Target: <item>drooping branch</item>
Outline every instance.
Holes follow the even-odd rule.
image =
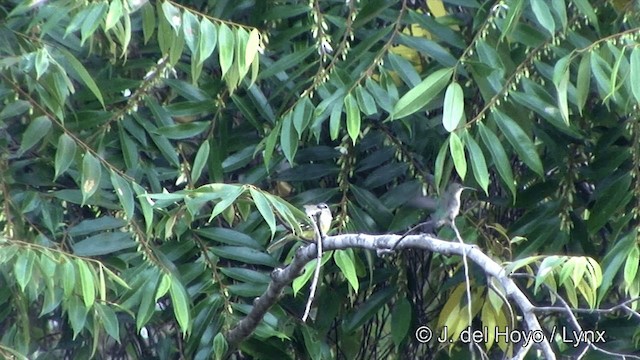
[[[485,271],[486,275],[496,278],[505,290],[507,297],[511,299],[520,310],[529,331],[543,331],[540,324],[534,313],[535,307],[523,292],[498,263],[493,260],[481,251],[477,246],[442,240],[427,234],[405,236],[396,246],[396,250],[409,249],[422,249],[445,255],[464,255]],[[272,280],[264,294],[255,300],[251,312],[226,334],[226,338],[231,348],[235,347],[253,332],[268,310],[278,299],[284,287],[291,283],[301,272],[306,264],[316,257],[316,244],[310,244],[298,250],[291,264],[284,268],[275,269],[271,275]],[[353,248],[376,250],[379,255],[390,251],[401,235],[389,234],[385,235],[348,234],[326,237],[323,242],[325,251]],[[545,337],[537,344],[547,360],[556,358],[549,342]],[[522,348],[519,355],[526,353],[530,348]]]

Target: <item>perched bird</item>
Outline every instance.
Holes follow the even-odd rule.
[[[329,207],[326,203],[319,203],[321,204],[309,205],[304,205],[305,212],[310,219],[316,223],[320,232],[320,237],[325,237],[331,228],[332,216],[331,211]]]

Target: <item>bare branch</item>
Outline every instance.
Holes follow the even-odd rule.
[[[413,235],[407,236],[396,245],[400,235],[391,234],[379,235],[357,234],[348,234],[325,237],[323,241],[324,251],[353,248],[359,248],[375,250],[379,253],[390,252],[394,244],[398,250],[405,249],[422,249],[445,255],[464,255],[484,270],[487,275],[496,278],[504,289],[507,297],[511,299],[520,310],[529,331],[543,331],[539,322],[535,315],[535,307],[520,288],[505,272],[499,264],[485,254],[476,246],[441,240],[428,234]],[[317,256],[317,251],[315,243],[299,248],[292,262],[286,267],[282,269],[276,269],[271,273],[272,280],[264,294],[255,300],[251,312],[226,334],[226,338],[232,349],[252,333],[272,305],[276,302],[284,287],[293,281],[301,272],[306,264]],[[537,345],[546,359],[555,359],[556,356],[548,340],[545,336]],[[518,355],[522,356],[530,349],[521,349]]]

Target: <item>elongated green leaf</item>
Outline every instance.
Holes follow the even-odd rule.
[[[135,208],[133,194],[128,182],[124,180],[121,176],[112,171],[110,176],[111,182],[115,192],[126,215],[126,218],[130,220],[133,218]]]
[[[153,35],[156,27],[156,20],[154,7],[148,2],[143,5],[141,9],[142,15],[142,23],[144,42],[146,45]]]
[[[444,128],[449,132],[455,131],[463,117],[464,109],[464,96],[462,87],[455,81],[450,83],[445,93],[443,112],[443,120],[442,120]]]
[[[201,145],[196,155],[193,165],[191,175],[191,180],[196,184],[200,177],[203,169],[207,162],[210,152],[210,148],[209,141],[205,140]]]
[[[238,246],[249,247],[255,249],[262,249],[262,246],[252,237],[236,230],[218,227],[209,227],[193,230],[199,235],[207,239],[213,240],[220,243]]]
[[[30,149],[48,133],[51,128],[51,120],[46,116],[38,116],[37,118],[33,119],[27,128],[22,135],[22,140],[20,143],[20,149],[18,149],[18,154],[20,156]]]
[[[89,198],[95,193],[99,186],[101,176],[101,172],[102,168],[100,163],[91,153],[87,152],[84,156],[82,168],[82,178],[81,182],[82,202],[83,206]]]
[[[276,225],[275,216],[269,202],[266,197],[259,191],[253,187],[250,187],[250,192],[256,206],[258,210],[267,223],[271,231],[272,239],[275,234],[276,230]]]
[[[424,107],[436,97],[449,82],[453,71],[452,67],[435,71],[431,74],[415,87],[410,90],[398,100],[393,109],[391,116],[392,119],[399,119],[415,113]]]
[[[209,249],[217,256],[224,258],[238,261],[249,264],[262,265],[273,267],[278,266],[278,262],[270,255],[258,250],[250,248],[238,246],[216,246]]]
[[[640,262],[640,248],[637,244],[630,251],[626,261],[623,273],[623,277],[626,284],[632,284],[636,277],[638,269]]]
[[[485,145],[491,154],[494,164],[497,169],[499,174],[511,192],[515,200],[516,193],[515,182],[509,160],[503,147],[500,141],[495,134],[482,123],[478,123],[479,127],[479,132]]]
[[[375,100],[367,90],[363,86],[359,86],[355,88],[357,102],[359,107],[365,115],[370,116],[376,113],[377,110]]]
[[[79,256],[96,256],[105,255],[136,246],[136,242],[131,238],[130,234],[123,232],[104,232],[75,243],[73,247],[75,254]]]
[[[443,142],[441,147],[436,158],[435,169],[435,175],[434,173],[435,181],[435,185],[438,189],[441,183],[444,173],[444,168],[446,157],[447,150],[449,147],[449,142]]]
[[[452,157],[455,168],[458,174],[463,181],[466,175],[467,169],[467,164],[464,149],[463,143],[462,142],[456,133],[452,132],[449,136],[449,145],[450,153]]]
[[[283,117],[282,121],[282,125],[280,137],[280,145],[285,156],[289,162],[293,165],[295,156],[298,146],[298,141],[299,137],[293,125],[292,116],[291,111]]]
[[[75,56],[68,51],[61,47],[55,48],[63,55],[69,66],[65,67],[66,71],[71,74],[76,74],[83,83],[85,84],[98,100],[104,108],[105,106],[102,94],[96,83],[81,62],[77,60]]]
[[[298,295],[297,294],[302,288],[311,278],[314,273],[317,262],[317,259],[313,259],[308,263],[305,266],[302,274],[295,279],[292,284],[292,288],[294,296]],[[333,252],[327,252],[322,255],[321,266],[323,266],[331,257]]]
[[[353,249],[347,249],[345,250],[338,250],[334,251],[333,257],[336,264],[340,269],[343,274],[355,292],[357,293],[359,289],[359,283],[356,272]]]
[[[54,180],[66,171],[74,160],[76,151],[76,143],[70,136],[64,133],[59,137],[57,148],[54,164],[55,173],[54,174]]]
[[[28,250],[23,253],[18,255],[15,263],[13,268],[16,281],[20,287],[23,292],[30,281],[31,281],[33,272],[33,267],[35,259],[35,254],[30,250]]]
[[[152,204],[150,203],[150,199],[146,196],[147,194],[146,190],[136,183],[134,181],[132,184],[134,190],[137,195],[145,220],[146,226],[146,231],[148,235],[150,233],[153,225],[153,213]]]
[[[189,302],[188,297],[186,291],[181,283],[175,279],[172,279],[171,283],[170,292],[174,313],[179,325],[182,332],[186,334],[190,333],[191,323],[190,317]]]
[[[555,31],[555,23],[552,15],[546,2],[542,0],[531,0],[531,6],[537,21],[551,35],[553,35]]]
[[[75,261],[80,277],[81,291],[84,303],[87,308],[91,308],[95,301],[96,294],[96,290],[95,286],[93,273],[85,261],[79,259]]]
[[[200,134],[207,129],[208,129],[212,122],[206,121],[200,122],[193,122],[181,124],[177,124],[159,128],[154,132],[156,133],[170,139],[182,139],[191,138]]]
[[[222,77],[225,78],[228,71],[233,63],[235,46],[234,35],[231,29],[224,23],[219,26],[218,36],[219,52],[219,61],[221,68]]]
[[[517,123],[508,116],[500,111],[496,109],[492,112],[496,117],[496,122],[509,142],[513,147],[526,165],[541,177],[545,176],[544,175],[543,165],[532,141]]]
[[[245,188],[242,186],[237,186],[227,185],[219,192],[220,196],[220,200],[214,207],[211,213],[209,220],[210,221],[234,203],[239,196],[244,192]]]
[[[46,116],[39,116],[32,120],[28,126],[23,134],[21,143],[18,152],[19,157],[35,145],[41,139],[50,131],[52,124],[50,119]]]
[[[568,55],[558,60],[554,68],[553,81],[556,88],[558,108],[559,108],[563,119],[566,125],[569,125],[568,91],[569,77],[569,68],[571,57]]]
[[[254,28],[251,31],[248,38],[245,51],[245,64],[249,64],[253,63],[254,59],[257,55],[259,50],[260,44],[260,34],[258,30]]]
[[[355,99],[350,93],[345,96],[344,101],[344,105],[347,116],[347,131],[354,145],[355,144],[360,133],[361,123],[360,110]]]
[[[578,108],[581,115],[587,100],[589,94],[590,88],[591,75],[590,56],[589,54],[584,54],[581,59],[578,70],[577,80],[576,87],[576,95]],[[638,76],[638,81],[640,81],[640,73]],[[633,75],[629,77],[633,80]],[[640,67],[640,58],[638,61]],[[639,94],[640,96],[640,89]]]
[[[397,290],[393,287],[388,287],[387,289],[381,290],[370,296],[367,300],[345,317],[342,328],[345,334],[350,334],[371,318],[395,295]]]
[[[198,46],[199,46],[200,59],[200,63],[203,63],[213,52],[216,46],[218,41],[218,37],[216,28],[207,18],[202,18],[200,25],[200,34]]]
[[[509,3],[507,14],[505,18],[499,42],[503,42],[504,38],[510,36],[513,30],[515,29],[523,10],[524,6],[524,0],[515,0]]]
[[[392,339],[396,347],[400,347],[401,343],[405,339],[407,335],[412,322],[412,316],[411,305],[405,297],[401,297],[396,303],[392,312],[391,317],[391,327]]]
[[[343,106],[343,101],[336,101],[330,115],[330,125],[329,127],[331,140],[335,140],[339,137],[342,115]]]
[[[640,47],[636,46],[633,50],[630,56],[630,70],[629,79],[631,84],[631,88],[634,96],[636,100],[636,102],[640,103],[640,85],[639,87],[640,81]]]
[[[184,11],[182,15],[182,30],[186,44],[192,54],[195,54],[199,46],[199,44],[195,41],[200,37],[199,33],[200,33],[198,18],[189,11]]]
[[[110,2],[109,9],[105,21],[105,31],[109,30],[117,24],[123,14],[123,6],[121,0],[114,0]]]
[[[467,144],[471,161],[474,177],[485,193],[488,197],[489,174],[485,158],[483,153],[481,149],[475,140],[470,136],[465,137],[465,143]]]

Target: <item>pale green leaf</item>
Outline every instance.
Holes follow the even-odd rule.
[[[89,198],[94,194],[99,187],[101,175],[102,168],[100,163],[91,153],[87,152],[84,156],[82,167],[81,192],[82,192],[82,204],[84,205]]]
[[[123,9],[122,0],[111,0],[109,8],[105,21],[105,31],[109,30],[117,24],[123,14]]]
[[[218,38],[216,27],[207,19],[203,18],[200,25],[199,49],[200,57],[200,62],[204,62],[213,52],[217,44]]]
[[[191,179],[193,183],[197,183],[197,182],[201,175],[203,169],[207,162],[210,152],[210,148],[209,141],[205,140],[201,145],[196,154],[193,165],[191,173]]]
[[[479,131],[484,144],[491,154],[494,164],[496,167],[500,176],[503,180],[511,192],[515,200],[516,193],[515,182],[510,162],[500,141],[494,133],[482,123],[478,123]]]
[[[462,142],[456,133],[452,132],[449,136],[449,145],[450,153],[452,157],[455,168],[460,178],[464,180],[466,175],[467,168],[467,164],[464,149],[463,143]]]
[[[544,176],[543,166],[540,158],[536,150],[533,142],[519,125],[507,115],[496,109],[493,112],[497,124],[509,142],[517,152],[521,160],[531,169],[541,177]]]
[[[76,149],[76,143],[70,136],[64,133],[59,138],[55,157],[54,166],[55,172],[54,176],[54,180],[68,169],[75,157]]]
[[[631,85],[632,91],[635,98],[636,102],[640,103],[640,46],[635,46],[630,56],[630,69],[629,78]]]
[[[472,167],[474,175],[474,177],[485,193],[488,197],[489,174],[485,158],[483,153],[481,149],[475,140],[471,136],[467,136],[465,139],[469,152]]]
[[[444,88],[448,84],[453,72],[453,68],[446,68],[435,71],[428,76],[419,84],[410,90],[398,100],[393,109],[391,116],[392,119],[399,119],[410,115],[420,110],[433,100]]]
[[[80,277],[80,282],[82,295],[84,303],[87,308],[91,308],[95,301],[96,294],[96,290],[94,281],[94,277],[93,273],[90,268],[85,261],[79,259],[75,261]]]
[[[345,250],[338,250],[334,251],[333,257],[336,264],[340,269],[342,273],[345,277],[355,292],[357,293],[359,289],[359,283],[356,271],[354,254],[352,249],[347,249]]]
[[[46,116],[39,116],[29,122],[29,125],[24,132],[22,136],[22,140],[19,149],[17,153],[20,156],[30,149],[39,141],[50,131],[52,124],[51,120]]]
[[[228,71],[233,63],[234,55],[235,44],[234,35],[231,29],[224,23],[219,26],[218,36],[219,54],[219,61],[221,69],[221,74],[224,79]]]
[[[135,207],[134,202],[133,194],[129,185],[122,177],[115,172],[111,171],[111,182],[115,192],[126,215],[126,218],[130,220],[133,219]]]
[[[190,331],[190,318],[189,303],[187,294],[184,288],[180,282],[172,278],[170,289],[170,294],[172,302],[174,312],[182,333],[188,334]]]
[[[449,132],[453,132],[458,126],[463,117],[464,109],[464,96],[462,87],[455,81],[450,83],[445,93],[443,112],[443,120],[442,120],[444,128]]]
[[[361,121],[360,110],[355,99],[349,92],[344,99],[344,105],[347,116],[347,131],[354,145],[355,144],[360,132],[361,125]]]

